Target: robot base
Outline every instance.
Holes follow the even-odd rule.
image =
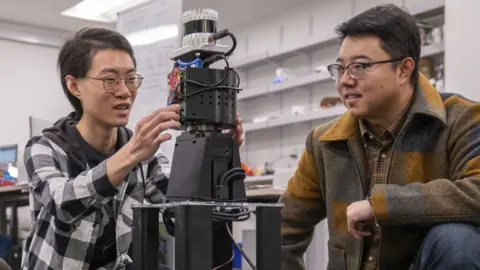
[[[235,139],[229,134],[225,134],[217,131],[211,132],[185,132],[181,135],[177,137],[172,164],[167,194],[168,201],[194,201],[198,200],[205,201],[224,201],[237,202],[246,201],[246,195],[244,182],[245,174],[241,166],[239,148]]]
[[[167,200],[171,202],[187,202],[197,201],[210,202],[214,201],[221,202],[246,202],[246,195],[244,182],[245,173],[241,167],[239,148],[236,141],[231,134],[226,134],[216,131],[207,132],[203,131],[190,132],[188,131],[177,137],[167,193]],[[232,241],[226,226],[231,228],[233,219],[227,220],[217,219],[214,223],[210,217],[204,219],[209,221],[208,228],[204,228],[208,233],[202,231],[203,236],[208,236],[213,249],[213,257],[209,257],[216,266],[228,261],[231,256]],[[187,223],[176,223],[170,234],[177,234],[178,230],[182,231],[187,226],[198,226],[204,217],[185,218]],[[175,240],[180,242],[197,241],[189,236],[180,236],[179,240],[175,235]],[[174,211],[175,221],[186,213]],[[209,262],[203,254],[200,258]],[[173,211],[168,211],[165,215],[170,215]],[[222,215],[231,216],[231,212]]]
[[[145,205],[133,206],[133,218],[134,222],[133,235],[133,270],[160,270],[159,262],[159,254],[160,242],[158,221],[160,211],[173,208],[176,216],[175,223],[176,230],[175,235],[175,270],[211,270],[223,264],[218,270],[232,270],[231,263],[227,263],[232,257],[232,242],[226,251],[230,254],[225,261],[213,262],[216,255],[213,248],[214,228],[213,220],[217,211],[224,208],[247,207],[254,210],[256,217],[256,269],[265,270],[281,270],[281,242],[280,219],[282,204],[263,204],[229,203],[185,202],[154,205]]]

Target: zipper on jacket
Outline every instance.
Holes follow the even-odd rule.
[[[364,243],[363,238],[363,236],[361,236],[360,241],[360,251],[359,255],[358,264],[357,270],[360,270],[362,268],[363,248]]]
[[[394,141],[393,145],[392,146],[392,151],[391,156],[394,157],[395,155],[395,149],[399,140],[399,139],[403,134],[404,131],[413,118],[414,114],[407,118],[405,122]],[[380,227],[380,239],[378,255],[377,262],[378,260],[378,268],[382,269],[381,268],[382,262],[382,250],[383,237],[382,235],[383,233]],[[392,160],[391,159],[388,165],[388,168],[386,180],[386,184],[388,185],[390,176]],[[412,270],[413,266],[412,264],[408,270]]]
[[[361,186],[362,186],[361,191],[360,197],[364,198],[364,194],[363,179],[361,179],[361,170],[357,161],[354,154],[353,148],[352,148],[350,140],[348,140],[348,145],[349,149],[352,154],[360,180]],[[363,249],[364,241],[363,236],[361,236],[360,241],[360,249],[358,259],[357,270],[361,270],[362,261],[363,255]]]

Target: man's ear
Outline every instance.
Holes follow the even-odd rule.
[[[67,87],[69,91],[72,95],[76,97],[80,100],[81,99],[81,95],[78,86],[78,82],[73,76],[69,75],[68,74],[65,78]]]
[[[410,57],[406,57],[408,58],[403,59],[401,63],[399,65],[399,76],[402,82],[402,84],[405,83],[409,83],[411,73],[412,73],[415,67],[415,63],[413,59]]]

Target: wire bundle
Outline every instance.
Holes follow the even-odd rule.
[[[238,92],[244,89],[239,88],[240,82],[240,78],[238,74],[235,70],[231,69],[227,58],[232,54],[236,47],[237,43],[235,36],[227,30],[223,30],[219,32],[214,34],[210,38],[211,42],[215,41],[228,35],[232,40],[232,45],[230,49],[225,53],[221,53],[215,54],[205,59],[199,64],[200,59],[198,58],[188,63],[184,63],[177,59],[177,63],[180,67],[182,69],[193,64],[197,66],[205,66],[210,65],[220,60],[224,60],[225,64],[226,63],[224,76],[218,82],[211,84],[204,84],[197,81],[185,79],[181,80],[175,87],[175,91],[179,96],[183,98],[187,98],[200,93],[207,91],[219,89],[234,90]],[[202,88],[194,92],[187,94],[180,92],[180,86],[185,84],[191,84],[202,87]],[[237,79],[237,86],[221,86],[222,83],[228,78],[229,72],[234,72]],[[173,104],[176,100],[172,98],[168,105]]]

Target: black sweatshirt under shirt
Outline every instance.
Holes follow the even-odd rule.
[[[116,231],[115,233],[116,223],[114,217],[114,206],[115,200],[113,199],[104,207],[109,216],[109,223],[104,227],[103,234],[97,239],[93,256],[89,269],[96,269],[108,263],[115,261],[117,256],[116,247]],[[70,126],[70,130],[67,132],[71,134],[71,138],[75,138],[85,152],[86,157],[90,168],[97,166],[98,164],[112,156],[118,148],[118,146],[114,148],[114,150],[107,154],[99,152],[88,144],[81,135],[75,126]]]

